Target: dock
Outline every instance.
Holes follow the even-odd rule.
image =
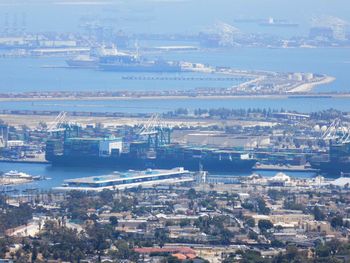
[[[253,167],[253,171],[272,171],[291,172],[312,172],[316,173],[320,170],[309,167],[301,166],[289,166],[271,165],[261,165]]]

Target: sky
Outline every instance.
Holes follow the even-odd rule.
[[[64,32],[81,30],[82,18],[108,19],[113,22],[114,26],[126,31],[141,33],[147,32],[158,33],[168,32],[173,33],[186,33],[197,32],[209,27],[219,20],[233,25],[235,18],[264,18],[273,17],[277,19],[286,19],[300,24],[300,33],[306,33],[310,25],[311,18],[321,16],[335,16],[350,21],[350,0],[344,0],[218,0],[0,0],[0,26],[4,25],[5,15],[11,21],[17,16],[18,21],[25,13],[26,21],[26,27],[31,31],[60,31]],[[243,25],[234,25],[238,28]]]

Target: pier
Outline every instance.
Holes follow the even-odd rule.
[[[176,77],[156,76],[122,76],[123,81],[124,80],[152,80],[169,81],[247,81],[247,78],[243,77]]]
[[[319,172],[319,170],[311,168],[312,167],[306,167],[301,165],[295,166],[290,166],[272,165],[261,165],[253,167],[253,171],[272,171],[291,172]]]

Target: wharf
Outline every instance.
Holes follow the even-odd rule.
[[[36,164],[48,164],[51,162],[45,161],[47,160],[37,159],[12,159],[4,158],[0,158],[0,163],[19,163]]]
[[[319,172],[319,170],[317,169],[307,167],[303,166],[289,166],[271,165],[261,165],[253,167],[254,172],[255,171],[272,171],[297,172]]]

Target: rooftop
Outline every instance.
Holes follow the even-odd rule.
[[[99,183],[104,183],[124,180],[127,179],[133,179],[157,176],[162,175],[179,174],[179,173],[184,174],[188,173],[188,171],[183,169],[181,166],[180,168],[176,168],[169,170],[164,170],[158,169],[156,170],[148,169],[144,171],[136,171],[130,170],[126,172],[115,172],[111,174],[107,175],[95,176],[79,178],[65,180],[64,182],[67,183],[86,183],[90,184]]]

